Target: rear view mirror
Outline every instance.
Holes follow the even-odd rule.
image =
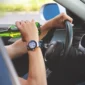
[[[54,17],[55,17],[55,16],[60,14],[59,7],[57,3],[49,3],[44,5],[43,5],[40,10],[40,14],[41,16],[44,20],[48,20]]]

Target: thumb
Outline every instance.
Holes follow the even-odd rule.
[[[20,30],[21,28],[21,23],[18,21],[15,23],[18,29]]]

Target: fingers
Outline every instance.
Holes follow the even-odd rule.
[[[35,23],[34,19],[33,18],[31,22],[34,23]]]
[[[61,13],[61,14],[55,17],[51,20],[50,19],[51,25],[51,29],[52,27],[56,28],[54,27],[59,28],[57,27],[64,28],[65,27],[65,23],[63,23],[67,20],[71,22],[72,24],[73,20],[71,17],[64,13]]]
[[[30,24],[30,21],[26,20],[25,22],[26,24]]]
[[[33,18],[31,22],[33,22],[34,24],[34,20]]]
[[[21,27],[21,22],[18,21],[15,23],[19,30]]]
[[[26,28],[27,24],[29,28],[30,25],[35,25],[35,21],[33,19],[31,22],[27,20],[25,21],[21,20],[23,21],[18,21],[15,23],[18,28],[20,31],[24,28]]]
[[[59,16],[61,16],[63,21],[67,20],[71,22],[72,24],[73,20],[71,17],[64,13],[63,13]]]
[[[25,21],[22,20],[21,22],[21,26],[24,27],[25,27],[26,24]]]
[[[35,21],[34,20],[30,21],[27,20],[25,21],[18,22],[17,20],[16,25],[20,31],[22,38],[22,40],[27,42],[31,40],[35,40],[38,41],[38,30],[35,24]]]
[[[32,19],[31,21],[25,20],[27,21],[21,21],[21,24],[24,24],[22,25],[27,24],[31,24],[31,23],[35,24],[35,21]]]
[[[18,21],[15,23],[19,30],[21,30],[24,26],[25,28],[25,22],[23,21]]]
[[[33,25],[35,25],[35,21],[32,19],[31,21]]]

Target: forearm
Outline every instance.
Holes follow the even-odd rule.
[[[12,59],[16,57],[21,55],[20,51],[19,53],[17,49],[12,46],[14,45],[7,45],[9,46],[5,46],[5,47],[7,50],[9,57]],[[17,50],[17,51],[16,52],[16,50]]]
[[[20,39],[18,40],[12,44],[7,46],[5,46],[10,57],[12,59],[18,56],[20,56],[26,53],[27,53],[26,44],[26,42],[24,42]]]
[[[30,51],[28,52],[29,56],[29,75],[28,79],[29,85],[47,85],[46,80],[46,72],[43,58],[42,53],[40,48],[36,48],[35,51]]]
[[[41,33],[39,38],[40,40],[44,37],[45,37],[48,32],[52,27],[52,20],[50,20],[45,23],[45,24],[40,27],[40,29]]]
[[[15,54],[15,52],[13,50],[12,45],[7,45],[9,46],[5,46],[6,50],[7,50],[8,54],[11,59],[14,58]]]
[[[64,21],[67,20],[69,20],[72,24],[73,19],[72,21],[72,18],[67,15],[63,13],[61,13],[61,14],[53,18],[48,21],[42,26],[41,25],[41,30],[40,28],[41,32],[40,39],[42,39],[47,33],[50,29],[55,28],[59,28],[57,27],[61,28],[64,28],[65,26]]]
[[[26,43],[24,42],[20,39],[18,40],[12,44],[7,46],[5,46],[10,57],[11,58],[16,58],[14,57],[19,56],[23,54],[27,53],[27,50],[25,46],[26,46]],[[45,37],[48,32],[52,27],[51,28],[52,20],[51,20],[47,22],[42,26],[41,25],[40,31],[41,29],[41,35],[39,37],[40,41],[43,37]],[[23,50],[22,51],[22,49],[23,49]]]

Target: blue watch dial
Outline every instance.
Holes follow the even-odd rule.
[[[34,42],[30,42],[29,45],[30,48],[33,49],[36,47],[36,43]]]
[[[34,50],[37,46],[37,42],[33,40],[32,40],[28,43],[27,48],[29,50]]]

